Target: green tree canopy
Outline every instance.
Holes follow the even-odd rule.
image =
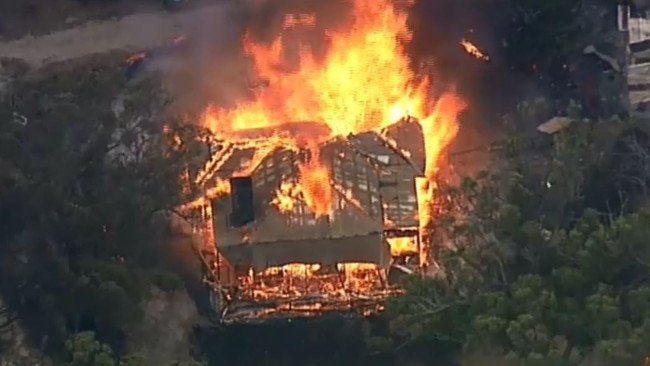
[[[123,347],[125,325],[139,318],[140,305],[160,276],[165,245],[159,234],[164,225],[162,217],[187,199],[181,177],[188,168],[196,169],[197,159],[201,157],[200,130],[177,122],[176,118],[163,114],[167,101],[159,86],[148,82],[129,86],[113,71],[94,66],[86,70],[77,70],[73,73],[53,72],[37,83],[27,80],[14,83],[0,106],[0,222],[0,295],[10,310],[18,315],[38,345],[45,343],[51,350],[60,350],[69,334],[89,330],[94,331],[98,339],[119,350]]]
[[[646,204],[646,193],[638,187],[647,187],[647,147],[639,149],[639,140],[647,129],[640,123],[608,121],[601,123],[574,122],[572,128],[555,136],[545,153],[525,139],[513,139],[503,146],[508,159],[505,168],[483,173],[473,179],[465,179],[460,186],[442,189],[439,193],[445,213],[435,230],[438,274],[428,278],[412,278],[407,284],[408,295],[389,305],[389,312],[395,316],[391,327],[397,341],[426,340],[445,343],[456,351],[497,353],[519,361],[554,358],[563,362],[574,362],[588,356],[609,360],[615,364],[641,364],[649,349],[650,269],[650,210]]]
[[[136,354],[131,354],[119,359],[114,354],[110,347],[97,341],[93,332],[82,332],[74,336],[66,342],[66,362],[63,366],[146,366],[151,365],[144,358]],[[203,364],[196,362],[174,362],[164,366],[200,366]]]

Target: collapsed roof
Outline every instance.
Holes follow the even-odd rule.
[[[294,263],[319,263],[325,265],[350,262],[372,263],[385,267],[389,266],[390,250],[384,236],[385,230],[414,230],[419,226],[415,178],[421,176],[424,163],[424,142],[419,124],[413,120],[405,120],[380,133],[370,132],[330,140],[318,146],[320,163],[329,168],[334,196],[332,214],[316,219],[304,202],[299,202],[288,212],[282,212],[271,204],[281,183],[298,183],[299,177],[298,163],[305,161],[306,151],[279,147],[271,148],[262,159],[254,159],[255,154],[260,152],[260,147],[254,147],[250,144],[229,144],[218,153],[222,158],[213,158],[213,162],[221,159],[214,167],[206,181],[206,187],[214,186],[221,180],[228,179],[254,160],[257,165],[248,169],[250,175],[231,182],[230,192],[212,200],[213,227],[217,248],[233,266],[243,271],[252,268],[258,273],[270,267]],[[243,225],[233,225],[233,216],[243,203],[255,219]],[[404,146],[408,151],[400,150],[395,146]],[[243,202],[238,195],[247,196]],[[245,190],[237,187],[242,182]]]

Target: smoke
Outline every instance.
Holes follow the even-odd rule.
[[[451,147],[451,152],[470,150],[502,138],[504,133],[503,116],[516,109],[517,104],[524,100],[548,96],[547,92],[533,79],[514,72],[509,66],[505,57],[506,44],[504,40],[512,14],[512,2],[501,0],[417,0],[410,14],[410,26],[413,31],[413,39],[408,49],[415,66],[425,59],[431,59],[434,66],[433,80],[438,87],[445,88],[454,87],[468,103],[468,108],[462,117],[459,135]],[[464,39],[469,40],[491,58],[488,62],[482,62],[467,54],[459,44]],[[532,127],[543,121],[530,121]]]
[[[203,264],[197,252],[203,247],[204,236],[193,232],[191,225],[187,220],[173,213],[159,215],[159,230],[157,240],[160,250],[156,253],[159,269],[176,274],[181,281],[186,292],[194,301],[196,308],[201,315],[208,315],[213,311],[209,301],[208,288],[203,284]],[[158,286],[163,289],[171,284],[165,284],[165,278],[160,278]]]
[[[242,97],[245,92],[245,74],[246,64],[239,45],[243,24],[243,16],[240,1],[225,1],[212,5],[203,7],[198,11],[189,12],[179,23],[177,36],[183,37],[184,41],[176,47],[170,47],[169,52],[159,52],[159,49],[153,50],[151,60],[148,64],[149,69],[155,68],[174,98],[173,109],[192,120],[210,103],[228,104]]]
[[[546,96],[535,82],[511,71],[505,61],[503,41],[511,13],[506,0],[417,0],[411,11],[409,21],[415,36],[407,48],[416,69],[425,60],[431,60],[435,71],[432,76],[438,92],[454,87],[468,102],[469,107],[463,118],[463,126],[452,150],[461,150],[488,143],[486,136],[498,138],[502,116],[513,109],[522,98]],[[309,35],[291,32],[307,39],[316,53],[324,48],[323,36],[326,29],[336,29],[349,23],[350,7],[349,0],[270,0],[240,1],[230,0],[209,7],[198,16],[186,20],[186,37],[189,42],[189,51],[178,59],[179,66],[166,74],[173,88],[178,108],[195,121],[209,103],[228,108],[252,96],[252,87],[263,81],[256,79],[249,60],[244,56],[241,41],[245,33],[257,42],[270,42],[281,32],[285,14],[315,14],[318,28]],[[490,56],[490,62],[482,62],[467,54],[459,44],[464,38],[469,40]]]
[[[318,58],[319,54],[324,55],[325,47],[325,31],[339,28],[349,21],[350,0],[256,0],[252,1],[230,0],[207,7],[205,11],[186,19],[181,27],[187,40],[187,50],[157,64],[165,64],[163,75],[175,98],[178,109],[195,120],[207,105],[212,104],[222,107],[232,106],[251,97],[255,86],[264,82],[256,78],[250,60],[245,56],[241,41],[245,35],[256,42],[270,43],[282,32],[286,14],[315,14],[318,23],[311,31],[293,32],[291,37],[300,37],[302,42],[307,41]],[[297,47],[294,51],[286,44],[289,61],[288,65],[297,66],[297,54]]]

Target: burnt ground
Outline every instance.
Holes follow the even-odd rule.
[[[163,7],[161,0],[1,0],[0,5],[0,39],[5,41],[20,38],[29,34],[36,36],[46,34],[54,31],[72,28],[96,20],[104,20],[112,18],[119,18],[132,13],[160,11]],[[184,9],[218,2],[221,0],[185,0]]]

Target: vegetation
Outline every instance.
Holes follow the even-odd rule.
[[[505,58],[513,70],[531,72],[548,75],[563,69],[562,66],[567,64],[570,57],[578,53],[585,33],[581,32],[579,19],[581,8],[585,2],[577,0],[561,1],[553,0],[549,1],[521,0],[513,0],[511,3],[513,8],[512,17],[505,31]]]
[[[161,133],[161,122],[167,118],[159,113],[165,100],[155,85],[140,85],[129,89],[114,69],[95,66],[79,71],[86,76],[80,80],[77,73],[56,72],[35,84],[27,81],[14,85],[0,107],[0,244],[0,297],[6,307],[2,311],[7,324],[0,324],[5,329],[19,318],[35,344],[40,345],[56,358],[62,357],[66,340],[79,332],[92,331],[100,341],[122,355],[126,350],[127,331],[141,316],[141,304],[146,301],[153,286],[170,291],[170,283],[181,285],[178,274],[171,271],[168,244],[163,217],[182,201],[179,176],[192,157],[201,155],[190,145],[178,145],[172,136],[181,136],[192,142],[195,131],[168,121],[168,134]],[[103,361],[95,364],[111,365]]]
[[[645,127],[640,123],[608,121],[600,123],[574,122],[572,128],[555,136],[545,156],[535,156],[529,141],[513,139],[505,147],[508,165],[498,171],[485,172],[473,179],[466,179],[460,186],[443,189],[440,194],[444,199],[444,220],[434,231],[441,243],[436,256],[440,270],[438,276],[426,279],[412,278],[407,285],[409,295],[392,303],[389,310],[395,317],[391,325],[395,342],[423,341],[442,343],[458,357],[459,353],[500,355],[516,362],[531,361],[546,364],[575,364],[589,357],[611,365],[641,365],[649,351],[650,330],[650,250],[647,239],[650,234],[650,211],[647,203],[648,161]]]
[[[147,365],[146,360],[142,356],[135,354],[128,355],[118,360],[110,347],[97,341],[93,332],[83,332],[77,334],[72,338],[66,342],[67,360],[64,366],[143,366]],[[177,362],[173,362],[165,366],[201,366],[201,363],[191,362],[185,363]]]

